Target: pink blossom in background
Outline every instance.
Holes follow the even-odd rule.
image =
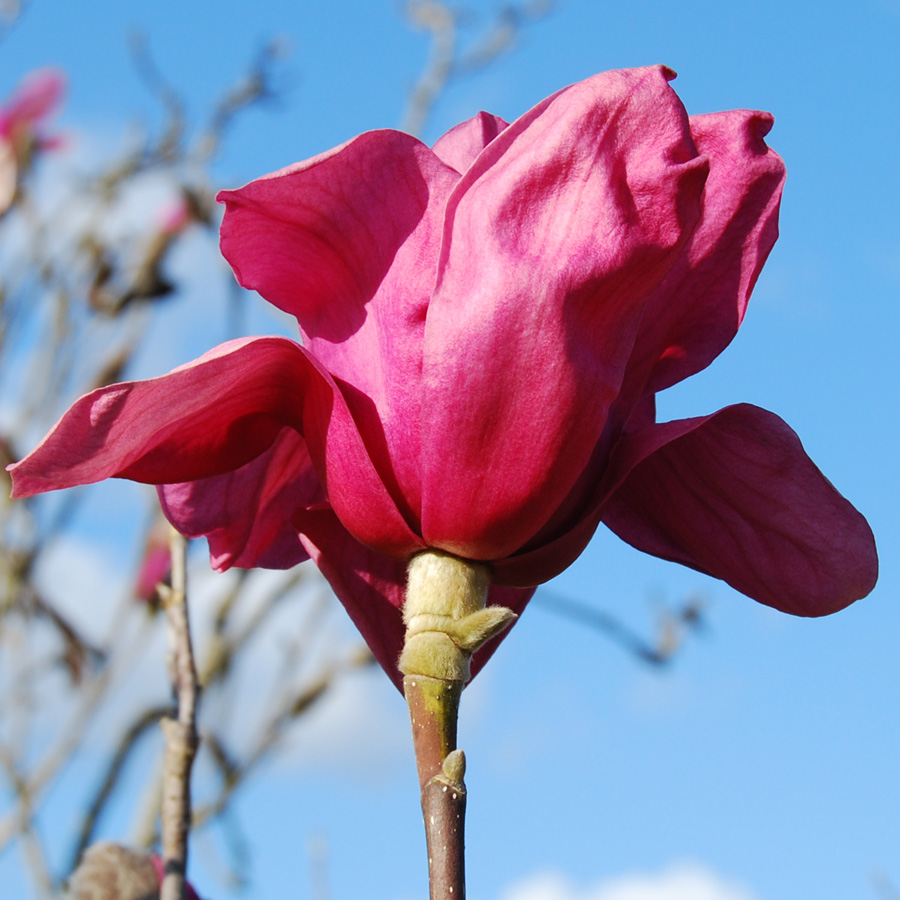
[[[10,99],[0,107],[0,214],[6,211],[14,198],[20,169],[27,169],[35,152],[58,148],[61,143],[59,137],[44,135],[41,126],[43,121],[55,111],[62,99],[65,86],[65,79],[62,73],[55,69],[48,68],[35,71],[26,76]]]
[[[145,602],[149,602],[156,599],[158,586],[169,579],[172,565],[168,525],[161,516],[151,529],[145,544],[134,589],[136,598]]]
[[[491,564],[494,579],[490,600],[521,612],[537,585],[559,574],[581,553],[601,521],[635,547],[717,577],[760,602],[797,615],[831,614],[871,591],[877,575],[876,545],[866,521],[819,472],[790,428],[773,413],[743,403],[694,419],[656,423],[655,394],[705,368],[735,337],[760,270],[775,240],[784,166],[764,140],[773,122],[767,113],[736,111],[688,117],[663,66],[603,73],[552,95],[511,125],[484,112],[451,130],[431,148],[396,130],[368,132],[327,153],[219,195],[226,206],[221,246],[239,281],[297,319],[303,344],[277,337],[232,340],[164,377],[103,388],[80,399],[32,454],[11,468],[15,497],[116,476],[157,484],[167,518],[187,536],[207,535],[214,567],[288,567],[312,556],[397,686],[405,571],[409,557],[428,547]],[[472,662],[476,671],[495,647],[489,644]]]
[[[191,209],[185,196],[181,193],[178,197],[166,203],[157,215],[160,230],[164,233],[172,235],[177,235],[185,229],[192,219]]]

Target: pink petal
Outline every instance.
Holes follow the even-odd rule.
[[[304,439],[294,429],[284,428],[268,450],[237,470],[202,480],[160,486],[159,491],[162,507],[168,520],[185,536],[208,538],[212,565],[218,572],[233,567],[286,569],[308,559],[292,520],[298,510],[323,502],[324,493],[311,461]]]
[[[402,676],[396,664],[403,646],[404,631],[401,609],[405,599],[407,563],[371,551],[354,539],[328,509],[300,512],[295,520],[307,551],[330,584],[380,664],[397,688],[402,692]],[[488,599],[489,604],[503,605],[520,614],[534,593],[535,588],[519,589],[492,585]],[[472,661],[473,677],[493,654],[506,632],[491,641],[475,654]]]
[[[635,465],[608,503],[603,520],[614,532],[640,550],[696,568],[721,579],[760,602],[794,615],[815,616],[834,613],[869,593],[877,578],[877,555],[871,530],[863,517],[832,486],[805,453],[796,434],[775,414],[743,403],[726,408],[711,416],[651,427],[629,436],[627,453]]]
[[[303,435],[321,480],[336,487],[328,497],[360,539],[386,552],[406,556],[423,547],[420,539],[409,529],[376,474],[340,391],[307,350],[286,338],[245,338],[227,343],[163,377],[102,388],[78,400],[34,452],[11,468],[14,498],[116,476],[152,484],[183,483],[236,471],[270,448],[286,426]]]
[[[377,469],[394,500],[414,529],[418,527],[420,496],[418,457],[423,334],[427,306],[432,292],[440,244],[444,202],[459,176],[415,138],[397,132],[379,131],[365,134],[336,150],[254,182],[237,191],[224,191],[218,197],[227,204],[222,229],[222,250],[242,284],[298,318],[306,345],[338,381]]]
[[[598,449],[612,402],[616,399],[648,298],[669,270],[697,221],[708,163],[696,154],[683,107],[667,83],[669,70],[656,68],[602,74],[552,96],[497,136],[476,159],[450,198],[437,292],[428,312],[425,340],[426,404],[423,409],[423,535],[429,544],[472,559],[503,559],[528,543],[587,472],[597,481],[605,456]]]
[[[212,476],[238,468],[269,447],[283,425],[301,426],[302,406],[291,382],[302,383],[301,369],[308,365],[298,345],[283,338],[243,339],[221,345],[194,362],[162,377],[101,388],[81,397],[30,455],[11,468],[14,498],[117,476],[155,484]],[[283,368],[298,370],[285,379]]]
[[[353,539],[330,510],[309,510],[298,515],[296,521],[305,549],[329,583],[379,663],[395,685],[402,693],[402,676],[396,665],[403,645],[404,627],[400,610],[405,596],[407,563],[372,551]]]
[[[752,289],[777,236],[778,211],[785,174],[783,161],[763,141],[774,121],[768,113],[737,111],[691,117],[691,130],[699,151],[710,158],[710,172],[703,198],[703,215],[687,249],[651,299],[629,369],[640,371],[641,390],[657,392],[706,367],[732,340],[742,321]]]
[[[474,117],[456,126],[441,137],[433,146],[434,153],[446,164],[461,174],[465,173],[484,148],[502,131],[509,125],[501,118],[481,111]]]

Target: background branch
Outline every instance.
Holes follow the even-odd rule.
[[[199,696],[199,686],[193,655],[187,601],[186,576],[187,540],[172,528],[171,538],[172,584],[164,593],[163,604],[166,616],[168,641],[167,665],[176,700],[176,717],[163,717],[161,723],[166,742],[163,771],[163,797],[161,817],[162,853],[165,874],[160,890],[160,900],[186,900],[185,882],[188,856],[188,840],[191,824],[191,772],[198,745],[196,713]]]

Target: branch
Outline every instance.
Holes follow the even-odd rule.
[[[68,870],[73,870],[93,840],[98,821],[123,773],[125,764],[138,741],[149,728],[159,722],[166,710],[159,707],[151,707],[143,712],[132,724],[121,738],[118,746],[107,768],[106,774],[86,812],[80,829],[78,839],[73,849]]]
[[[655,642],[649,641],[629,628],[613,615],[580,602],[554,593],[542,587],[532,602],[555,613],[601,632],[641,661],[650,665],[660,667],[668,664],[681,646],[686,631],[702,628],[702,602],[699,598],[688,601],[676,610],[665,610],[660,618],[659,631]]]
[[[530,20],[540,19],[549,13],[553,6],[553,0],[531,0],[517,4],[509,4],[500,9],[491,25],[472,49],[462,54],[458,51],[460,22],[464,16],[440,0],[407,0],[406,17],[411,26],[431,33],[431,49],[427,65],[411,92],[401,129],[411,134],[420,136],[435,104],[448,85],[455,78],[481,70],[512,48],[523,26]]]
[[[431,32],[431,50],[427,66],[414,87],[409,100],[401,129],[412,135],[420,134],[435,102],[449,81],[456,53],[457,27],[456,17],[446,5],[435,0],[410,0],[407,9],[408,20],[415,26]]]
[[[160,900],[186,900],[185,879],[191,818],[190,775],[198,744],[196,725],[196,712],[199,690],[192,649],[186,598],[186,540],[173,529],[171,535],[172,587],[163,592],[168,634],[168,652],[167,665],[177,704],[177,718],[165,717],[161,722],[166,744],[164,757],[163,794],[161,820],[164,875],[160,891]]]

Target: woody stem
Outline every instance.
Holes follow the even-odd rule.
[[[466,803],[466,791],[463,781],[465,756],[456,747],[457,714],[462,685],[420,675],[404,677],[404,691],[409,706],[421,793],[421,801],[425,827],[429,870],[430,898],[465,898],[464,822]]]
[[[487,566],[429,550],[411,559],[404,615],[407,628],[404,649],[398,664],[404,676],[404,692],[409,706],[420,786],[428,853],[431,900],[465,900],[464,825],[466,802],[464,753],[456,747],[458,707],[462,690],[470,675],[469,662],[472,654],[485,642],[508,626],[516,616],[504,607],[486,607],[490,576]]]

